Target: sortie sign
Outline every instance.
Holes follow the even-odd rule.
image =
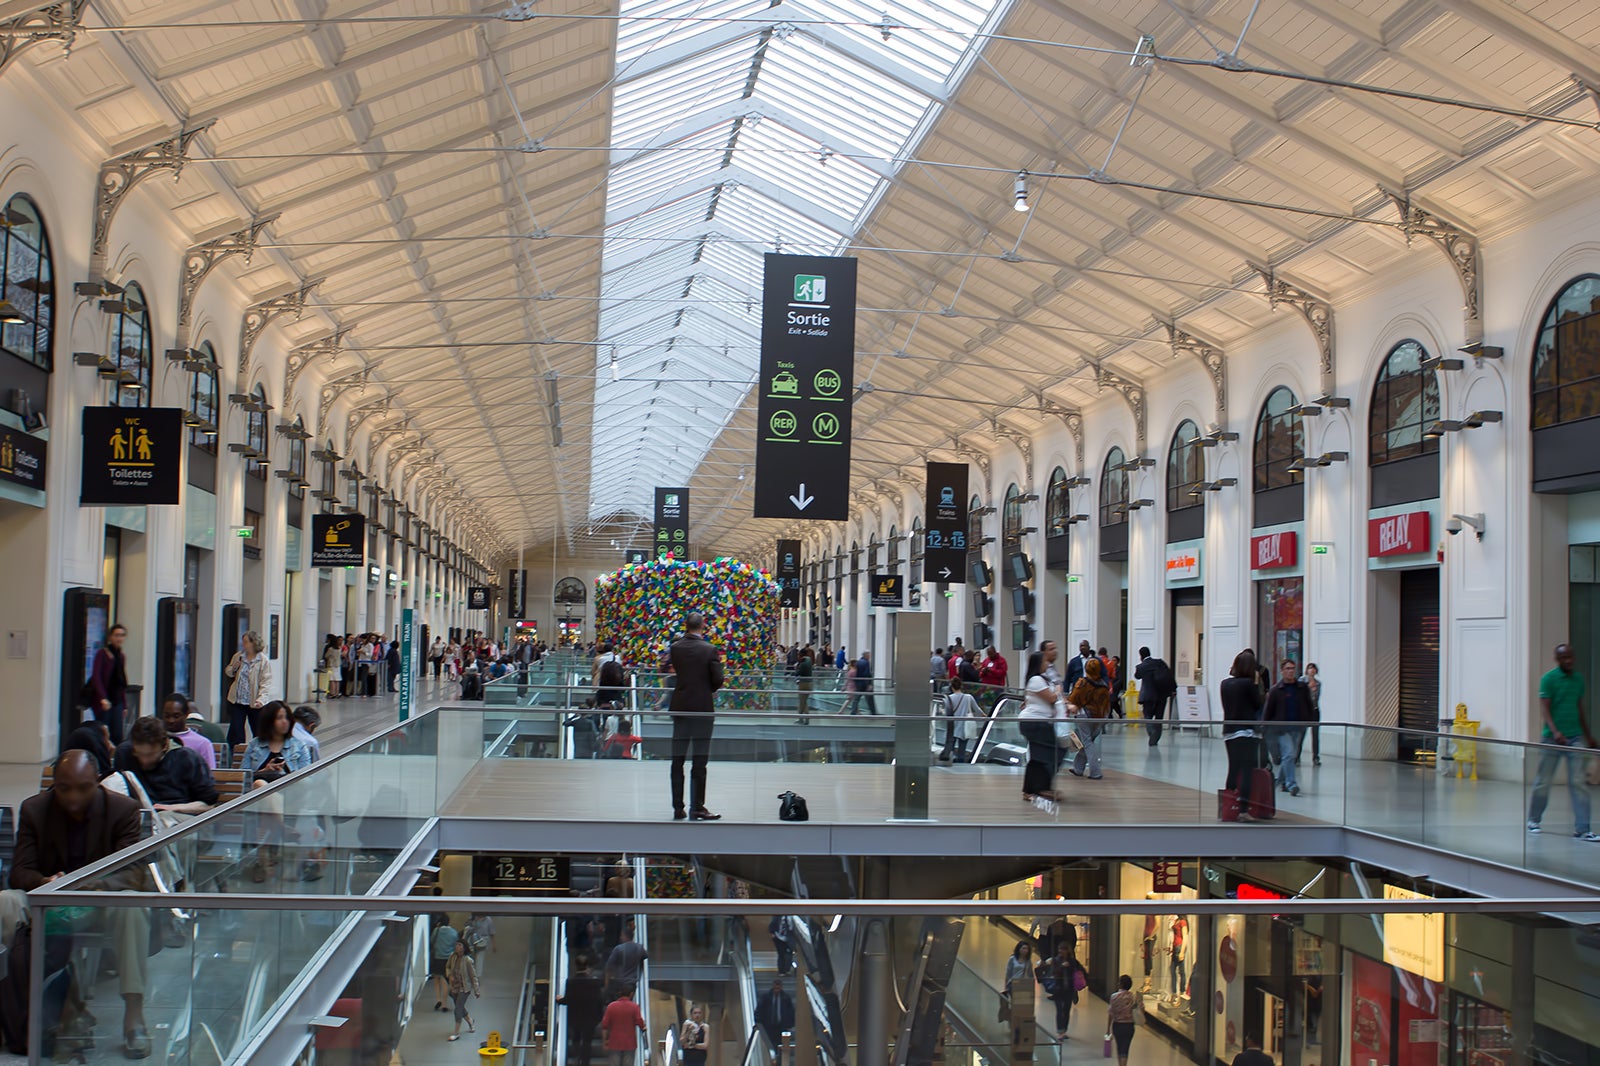
[[[653,553],[655,558],[666,558],[669,554],[678,559],[683,559],[687,556],[689,533],[689,490],[685,487],[656,487],[655,492],[655,515]]]
[[[841,521],[848,519],[857,263],[853,258],[766,254],[764,276],[756,460],[754,517]]]
[[[965,569],[968,546],[968,487],[969,467],[965,464],[929,462],[926,466],[926,480],[924,527],[924,559],[923,576],[925,580],[949,583],[965,583]]]
[[[80,504],[110,506],[175,505],[179,503],[184,442],[183,411],[177,408],[91,407],[83,408],[83,453]]]
[[[1369,558],[1422,553],[1429,550],[1430,534],[1430,514],[1427,510],[1369,519]]]
[[[780,606],[784,608],[798,608],[800,604],[800,563],[801,541],[792,539],[782,539],[777,542],[777,559],[776,578],[780,588],[781,596]]]

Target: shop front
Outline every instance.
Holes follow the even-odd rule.
[[[1434,758],[1441,718],[1451,717],[1440,705],[1440,656],[1441,616],[1439,568],[1432,534],[1437,525],[1437,503],[1413,503],[1370,512],[1368,524],[1368,566],[1372,584],[1369,599],[1371,649],[1398,648],[1398,667],[1386,681],[1371,681],[1384,689],[1368,691],[1374,706],[1398,708],[1394,719],[1405,732],[1398,734],[1398,757],[1405,760]]]
[[[1121,895],[1124,899],[1170,900],[1173,911],[1159,915],[1126,914],[1118,918],[1116,972],[1132,976],[1135,991],[1143,998],[1148,1023],[1163,1028],[1183,1045],[1192,1047],[1196,1037],[1197,1011],[1192,999],[1192,978],[1200,950],[1198,917],[1183,905],[1196,898],[1196,889],[1185,881],[1185,870],[1194,871],[1194,864],[1175,861],[1158,861],[1150,864],[1122,863],[1120,873]]]
[[[1165,562],[1165,578],[1169,603],[1169,639],[1166,656],[1179,686],[1196,686],[1204,684],[1203,668],[1204,634],[1203,541],[1196,540],[1168,544]]]
[[[1258,661],[1276,676],[1278,664],[1287,659],[1304,667],[1304,587],[1303,566],[1298,550],[1302,529],[1297,525],[1256,535],[1251,538],[1251,564],[1255,607],[1254,648]]]

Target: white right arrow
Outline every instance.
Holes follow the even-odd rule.
[[[807,495],[805,483],[800,483],[797,496],[793,494],[788,497],[798,510],[804,511],[814,500],[813,496]]]
[[[940,574],[941,578],[947,579],[952,576],[952,571],[946,566],[941,569]]]

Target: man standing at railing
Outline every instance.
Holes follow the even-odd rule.
[[[1555,667],[1542,676],[1539,688],[1539,701],[1542,724],[1542,743],[1548,746],[1541,750],[1527,817],[1527,832],[1539,833],[1555,775],[1564,763],[1574,812],[1574,835],[1583,841],[1598,842],[1600,835],[1591,831],[1589,787],[1585,780],[1585,762],[1592,754],[1580,750],[1597,746],[1588,724],[1584,707],[1585,679],[1575,669],[1575,654],[1566,643],[1554,648]],[[1561,751],[1551,745],[1578,750]]]
[[[670,705],[673,720],[671,778],[674,819],[713,820],[720,818],[705,807],[707,762],[713,726],[714,694],[724,683],[724,667],[721,652],[705,638],[705,619],[698,613],[690,613],[684,620],[684,636],[670,647],[668,657],[677,679]],[[692,761],[690,805],[686,810],[684,799],[684,762]]]
[[[864,697],[867,713],[876,717],[877,713],[873,689],[873,674],[869,650],[863,650],[860,657],[856,662],[855,689],[857,695],[852,701],[850,714],[856,714],[858,701]]]

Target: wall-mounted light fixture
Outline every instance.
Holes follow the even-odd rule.
[[[1090,516],[1086,514],[1075,514],[1066,519],[1066,525],[1071,526],[1082,522],[1086,522],[1090,520]]]
[[[1457,349],[1461,354],[1473,357],[1477,359],[1502,359],[1504,354],[1503,347],[1486,345],[1480,341],[1474,341]]]
[[[1419,362],[1419,369],[1426,371],[1459,371],[1464,369],[1465,361],[1459,358],[1439,356],[1427,356]]]
[[[1204,481],[1197,483],[1190,491],[1188,495],[1198,497],[1208,492],[1220,492],[1223,488],[1236,486],[1239,480],[1234,477],[1228,477],[1213,481]]]

